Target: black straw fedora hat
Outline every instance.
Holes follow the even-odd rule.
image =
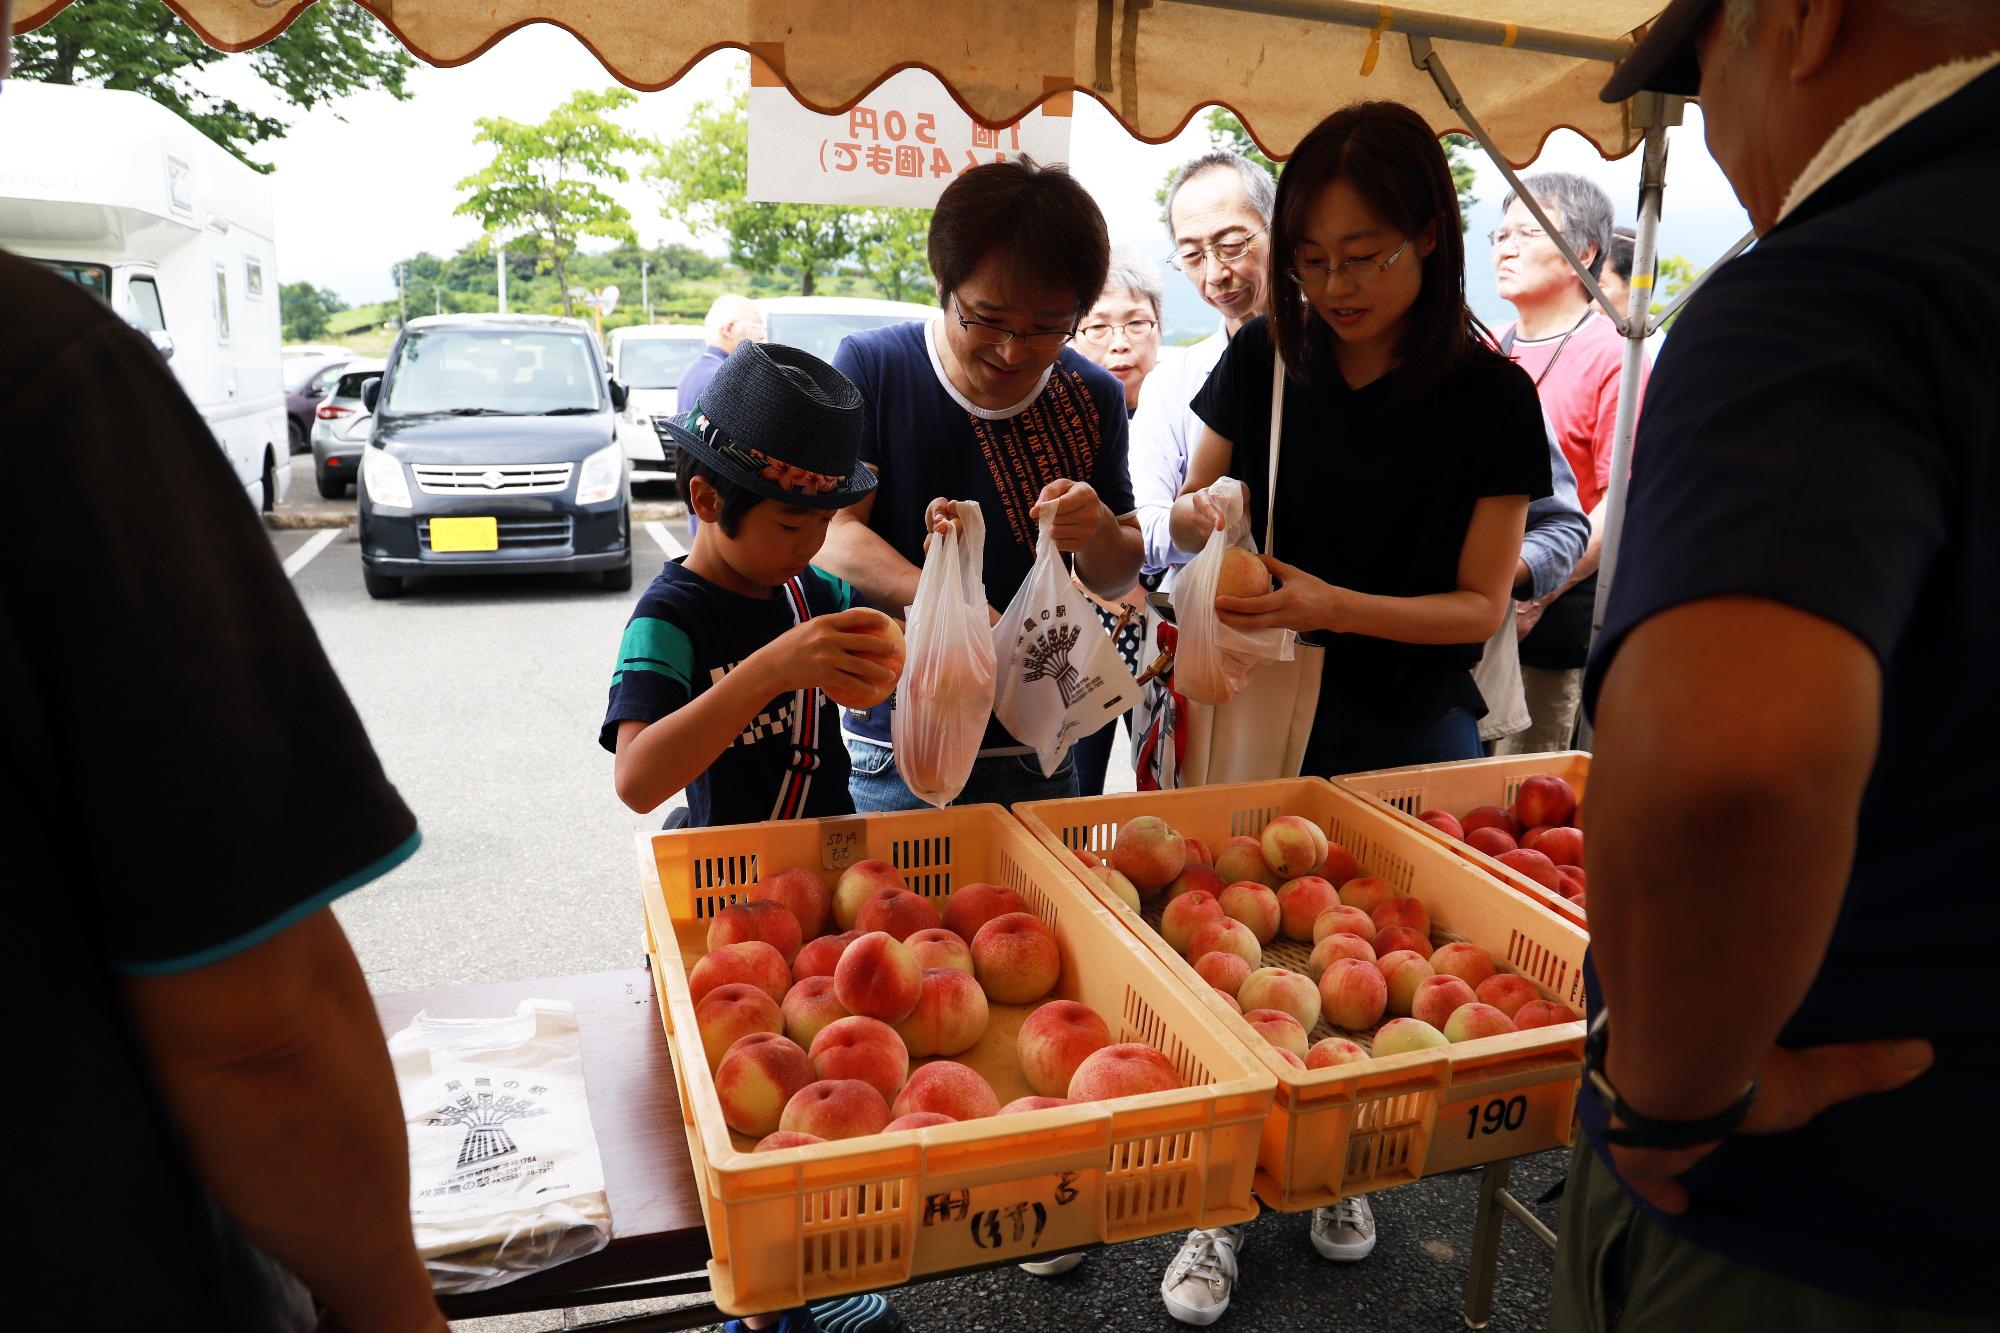
[[[1691,97],[1699,92],[1700,72],[1693,41],[1702,24],[1719,0],[1673,0],[1653,21],[1646,34],[1618,66],[1599,96],[1606,103],[1621,102],[1641,91],[1653,91]]]
[[[875,474],[856,462],[864,424],[862,396],[850,381],[827,363],[794,347],[745,341],[740,343],[682,418],[654,417],[654,426],[666,445],[683,448],[743,488],[765,498],[807,508],[837,508],[851,504],[876,486]]]

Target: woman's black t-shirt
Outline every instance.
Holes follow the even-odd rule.
[[[1543,415],[1530,377],[1518,367],[1495,357],[1464,360],[1429,394],[1398,404],[1395,372],[1356,391],[1334,374],[1308,385],[1286,380],[1273,555],[1335,585],[1369,594],[1410,597],[1455,591],[1463,544],[1477,500],[1491,496],[1550,496],[1551,475]],[[1326,647],[1320,715],[1361,708],[1394,723],[1423,724],[1459,707],[1479,717],[1486,709],[1470,676],[1484,645],[1417,645],[1352,634],[1314,634],[1308,638]],[[1269,493],[1269,445],[1274,349],[1266,319],[1244,325],[1191,405],[1199,417],[1234,445],[1228,474],[1243,481],[1250,496],[1253,538],[1262,546]]]

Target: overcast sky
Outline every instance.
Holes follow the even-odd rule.
[[[531,24],[467,65],[444,70],[420,64],[407,82],[413,98],[400,103],[382,93],[360,96],[307,116],[275,103],[242,59],[220,62],[203,75],[207,87],[293,121],[292,133],[263,152],[274,165],[280,279],[311,280],[355,303],[393,296],[392,262],[422,249],[448,255],[480,234],[476,222],[453,214],[462,197],[454,184],[485,164],[491,152],[472,143],[477,117],[491,115],[537,121],[578,88],[603,88],[615,82],[581,44],[558,28]],[[1076,98],[1070,165],[1103,207],[1114,240],[1161,259],[1168,249],[1152,200],[1159,183],[1174,165],[1206,147],[1205,133],[1193,128],[1169,145],[1138,144],[1092,98]],[[1707,263],[1747,230],[1747,219],[1701,142],[1699,109],[1689,107],[1686,126],[1673,132],[1660,251]],[[741,84],[746,56],[727,50],[710,56],[672,88],[645,95],[622,118],[627,125],[664,140],[678,133],[695,101],[722,94],[732,76]],[[1558,130],[1534,167],[1578,171],[1604,183],[1623,221],[1636,211],[1639,153],[1607,163],[1579,135]],[[1512,314],[1494,295],[1484,236],[1495,226],[1505,182],[1483,156],[1469,228],[1468,285],[1474,308],[1490,321]],[[638,180],[612,190],[631,211],[642,242],[694,240],[659,214],[657,196]],[[1206,319],[1181,278],[1169,271],[1169,327]]]

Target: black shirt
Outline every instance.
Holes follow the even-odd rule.
[[[7,586],[0,608],[0,696],[5,702],[0,834],[8,851],[14,989],[28,1004],[14,1030],[25,1049],[16,1106],[31,1219],[16,1230],[17,1259],[33,1277],[24,1298],[61,1297],[58,1317],[15,1316],[31,1327],[70,1326],[83,1304],[122,1299],[145,1327],[244,1330],[291,1326],[267,1266],[201,1189],[128,1021],[119,976],[196,969],[259,943],[406,857],[418,842],[414,820],[387,780],[242,488],[206,426],[151,347],[85,291],[31,264],[0,254],[0,306],[10,317],[0,348],[0,418],[12,508],[3,533]]]
[[[1993,686],[2000,664],[2000,407],[2000,230],[1992,220],[2000,157],[1989,130],[2000,113],[2000,72],[1990,72],[1883,141],[1808,197],[1750,251],[1721,268],[1688,307],[1660,356],[1646,404],[1606,625],[1585,677],[1590,706],[1630,631],[1667,609],[1714,597],[1766,598],[1842,626],[1874,652],[1882,671],[1880,749],[1861,805],[1850,881],[1817,977],[1778,1040],[1787,1047],[1901,1036],[1931,1040],[1935,1066],[1906,1088],[1839,1104],[1792,1133],[1731,1138],[1685,1178],[1693,1202],[1685,1216],[1657,1221],[1715,1251],[1831,1289],[1900,1306],[1990,1312],[1990,1283],[1973,1238],[1989,1227],[1996,1172],[1979,1130],[1992,1110],[1991,971],[1977,955],[2000,931],[1992,858],[1994,796],[1981,766],[2000,750]],[[1603,1128],[1587,1098],[1585,1122],[1594,1139]]]
[[[1429,395],[1398,405],[1396,372],[1354,391],[1334,374],[1321,383],[1286,382],[1273,555],[1335,585],[1368,594],[1413,597],[1457,590],[1460,555],[1477,500],[1495,496],[1541,498],[1552,494],[1547,435],[1533,382],[1520,368],[1494,355],[1463,360]],[[1311,636],[1326,646],[1320,716],[1330,722],[1341,709],[1368,709],[1395,723],[1421,726],[1458,707],[1480,717],[1486,708],[1470,676],[1484,645],[1417,645],[1352,634]],[[1274,356],[1267,321],[1260,317],[1240,329],[1192,406],[1198,416],[1233,445],[1228,474],[1244,482],[1250,498],[1252,537],[1262,546],[1269,498],[1269,444]]]

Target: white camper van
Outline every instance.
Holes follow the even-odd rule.
[[[253,503],[269,511],[282,499],[290,476],[270,183],[167,109],[137,93],[35,84],[13,79],[0,101],[0,247],[43,264],[91,291],[153,340],[209,425]],[[145,454],[147,422],[132,422],[133,466],[160,466]]]

